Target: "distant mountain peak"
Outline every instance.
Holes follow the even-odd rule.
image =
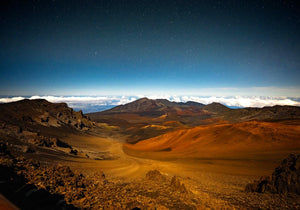
[[[185,103],[181,102],[173,102],[166,99],[151,99],[144,97],[129,103],[115,107],[109,110],[104,111],[104,113],[115,113],[120,112],[124,113],[129,112],[145,112],[160,111],[175,108],[184,108],[195,107],[200,108],[204,107],[204,104],[199,103],[190,101]]]
[[[226,106],[222,104],[217,102],[214,102],[205,106],[204,107],[205,110],[213,112],[220,112],[229,110],[231,109]]]
[[[134,101],[133,102],[142,101],[146,101],[153,100],[146,97],[142,97],[144,98],[140,98]],[[132,102],[131,102],[131,103],[132,103]]]

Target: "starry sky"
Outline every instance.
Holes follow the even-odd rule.
[[[300,9],[299,2],[291,0],[280,1],[276,0],[234,0],[218,1],[200,0],[196,1],[184,0],[80,0],[27,1],[1,0],[0,5],[0,24],[1,28],[0,39],[0,95],[107,95],[164,94],[225,95],[251,95],[300,97]]]

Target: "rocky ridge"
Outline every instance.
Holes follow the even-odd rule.
[[[75,112],[73,109],[68,107],[66,103],[51,103],[43,99],[39,99],[33,100],[25,99],[20,101],[4,104],[0,104],[0,124],[7,129],[11,130],[16,128],[23,130],[31,129],[36,128],[40,126],[49,127],[67,127],[74,128],[78,130],[87,130],[93,126],[93,122],[87,117],[83,115],[82,111]]]
[[[75,132],[86,132],[96,125],[87,117],[83,115],[81,111],[77,112],[70,108],[64,103],[51,103],[43,99],[33,100],[26,99],[16,102],[4,104],[0,104],[0,134],[1,138],[0,142],[8,142],[12,143],[16,146],[21,148],[21,152],[30,153],[34,153],[39,147],[56,149],[70,154],[77,155],[82,152],[61,140],[61,137]],[[84,156],[86,155],[82,154],[80,155]]]

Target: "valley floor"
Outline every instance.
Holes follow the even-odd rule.
[[[78,148],[85,153],[95,158],[87,158],[72,156],[62,156],[56,153],[38,153],[26,154],[26,159],[36,159],[40,160],[42,164],[69,166],[71,170],[82,174],[86,177],[95,177],[94,174],[100,174],[103,172],[109,184],[104,185],[97,190],[91,187],[84,190],[84,196],[86,200],[72,198],[68,201],[77,207],[108,208],[129,208],[138,207],[142,209],[201,209],[205,208],[216,209],[239,209],[243,208],[274,209],[290,208],[295,209],[300,208],[300,197],[293,195],[286,196],[275,194],[270,194],[248,193],[244,192],[245,186],[249,183],[263,175],[270,175],[274,169],[290,151],[273,154],[269,154],[250,159],[239,159],[236,157],[232,159],[198,159],[194,158],[186,159],[165,159],[154,154],[146,153],[138,153],[130,150],[124,146],[125,137],[120,135],[102,136],[95,134],[91,135],[72,135],[63,139],[64,142],[71,144],[74,148]],[[87,191],[93,192],[94,189],[94,194],[99,194],[100,198],[101,204],[92,201],[95,197],[88,196]],[[159,175],[151,178],[151,172],[160,171],[162,179]],[[173,177],[177,177],[179,184],[174,187],[172,183]],[[181,183],[184,186],[182,191]]]
[[[96,160],[70,157],[64,160],[56,160],[59,164],[67,165],[85,175],[90,175],[96,172],[103,171],[107,179],[116,182],[133,183],[135,182],[142,183],[147,173],[152,170],[157,170],[170,179],[174,176],[179,177],[181,181],[194,196],[197,197],[197,201],[189,207],[200,208],[206,207],[219,209],[220,208],[280,208],[283,206],[296,208],[300,207],[300,198],[292,198],[277,195],[250,193],[245,193],[244,189],[247,183],[249,183],[263,175],[270,175],[274,169],[289,152],[261,155],[253,159],[216,159],[174,159],[165,160],[160,157],[155,159],[150,159],[150,157],[155,157],[155,154],[138,154],[123,147],[124,143],[124,137],[120,136],[107,137],[87,136],[76,136],[74,135],[64,139],[64,141],[90,154],[96,153],[100,151],[108,156],[102,160]]]

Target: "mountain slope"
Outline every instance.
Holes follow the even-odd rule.
[[[169,101],[165,99],[159,99],[153,100],[145,98],[142,98],[133,102],[113,108],[109,110],[101,112],[86,114],[94,121],[102,123],[106,123],[110,125],[117,126],[123,130],[124,134],[128,135],[128,142],[133,143],[179,129],[185,128],[189,128],[201,125],[245,122],[251,120],[270,121],[291,120],[300,119],[300,107],[290,106],[280,106],[256,108],[231,109],[219,103],[213,103],[206,105],[195,102],[178,103]]]
[[[165,157],[186,157],[209,158],[213,158],[220,157],[224,158],[228,157],[253,155],[286,150],[300,150],[300,125],[286,125],[278,123],[275,123],[252,121],[240,123],[232,124],[201,126],[189,129],[183,129],[138,142],[134,145],[126,145],[125,148],[134,151],[142,153],[145,152],[160,154]]]
[[[132,121],[145,122],[149,120],[142,117],[151,117],[152,119],[156,117],[161,117],[161,121],[177,120],[185,124],[197,125],[204,124],[202,120],[214,118],[221,118],[229,122],[242,122],[252,120],[262,120],[266,121],[275,120],[300,119],[300,107],[294,106],[278,106],[258,108],[251,108],[231,109],[221,104],[216,102],[206,105],[199,103],[190,101],[185,103],[179,102],[171,102],[165,99],[159,99],[153,100],[146,98],[142,98],[133,102],[115,107],[109,110],[101,112],[86,114],[92,119],[96,121],[107,117],[104,116],[110,116],[109,118],[115,118],[113,116],[131,122],[131,118],[134,114],[136,118]],[[125,117],[121,115],[127,114]],[[129,113],[132,116],[127,116]]]
[[[114,123],[119,126],[121,124],[116,121],[120,120],[123,121],[124,126],[131,126],[127,123],[134,123],[153,124],[151,123],[160,124],[169,121],[178,121],[184,124],[196,124],[200,121],[204,119],[211,118],[207,111],[201,108],[205,106],[203,104],[195,102],[179,103],[175,102],[171,102],[165,99],[159,99],[153,100],[146,98],[142,98],[133,102],[123,105],[118,106],[108,110],[102,112],[92,113],[86,114],[93,120],[99,122],[107,122]]]
[[[294,106],[281,106],[277,105],[272,107],[254,108],[231,109],[230,109],[226,107],[222,107],[218,106],[213,108],[212,107],[211,105],[208,105],[203,108],[209,111],[214,113],[216,116],[221,117],[226,120],[230,122],[242,122],[252,120],[274,121],[283,120],[296,119],[300,119],[300,107]]]
[[[55,151],[71,153],[76,155],[78,151],[74,149],[68,144],[62,141],[61,138],[71,134],[78,133],[82,131],[86,131],[93,127],[94,123],[84,116],[81,111],[75,112],[64,103],[51,103],[43,99],[33,100],[26,99],[16,102],[4,104],[0,104],[0,142],[13,145],[14,149],[18,152],[33,153],[36,151],[45,151],[45,149],[51,149],[46,152],[47,154],[55,148]]]
[[[158,99],[154,100],[146,98],[142,98],[127,104],[118,106],[113,108],[109,110],[104,111],[101,113],[121,113],[128,112],[126,113],[141,112],[159,112],[163,113],[168,111],[172,111],[172,109],[187,109],[191,107],[196,107],[201,108],[205,105],[204,104],[193,102],[182,103],[172,102],[165,99]]]
[[[214,102],[212,103],[207,105],[202,108],[204,109],[211,112],[217,113],[221,113],[231,110],[231,109],[219,103]]]
[[[117,126],[122,129],[124,134],[129,135],[128,142],[132,143],[159,135],[171,131],[180,127],[186,127],[198,125],[203,120],[211,118],[207,111],[202,109],[203,104],[192,102],[183,103],[171,102],[165,99],[152,100],[147,98],[142,98],[133,102],[123,105],[118,106],[112,109],[101,112],[87,114],[93,121],[100,123],[106,123],[110,125]]]

